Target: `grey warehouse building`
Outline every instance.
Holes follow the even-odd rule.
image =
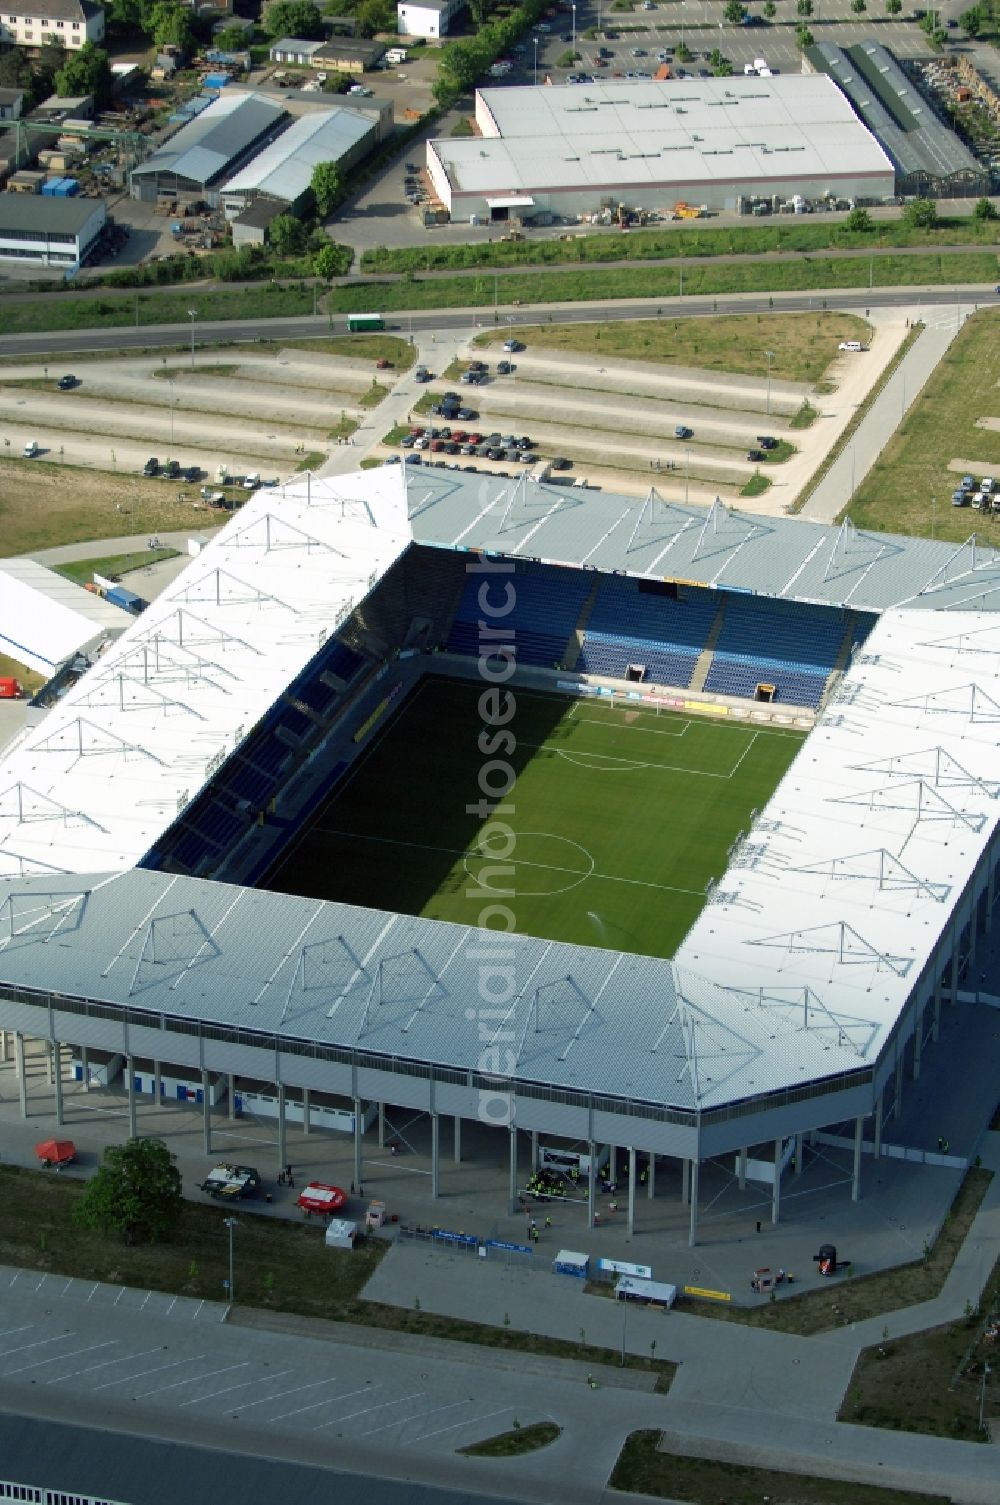
[[[337,108],[302,116],[227,181],[222,191],[222,199],[227,217],[234,218],[262,198],[277,202],[283,211],[297,212],[309,195],[313,170],[321,163],[332,162],[345,172],[377,145],[377,125],[374,119],[353,109]]]
[[[274,136],[288,118],[280,104],[254,94],[224,94],[191,122],[184,126],[132,174],[132,197],[152,203],[161,194],[190,195],[217,204],[222,183]]]
[[[0,196],[0,259],[35,263],[42,266],[70,269],[80,264],[101,234],[107,218],[104,202],[90,199],[44,197],[36,195],[6,193]]]
[[[805,66],[833,79],[884,148],[895,165],[897,190],[900,194],[939,197],[976,196],[990,192],[990,175],[955,133],[936,113],[893,57],[880,43],[862,43],[846,49],[825,41],[806,49]]]
[[[453,220],[525,218],[552,213],[572,219],[623,205],[663,211],[680,199],[718,210],[736,210],[744,197],[759,195],[880,199],[894,194],[896,174],[888,156],[834,83],[823,76],[733,77],[705,80],[624,81],[555,87],[486,89],[476,92],[476,119],[482,137],[433,139],[427,146],[428,172]]]

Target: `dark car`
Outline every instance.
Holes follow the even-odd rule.
[[[405,457],[405,464],[410,465],[420,465],[422,462],[422,458],[420,454],[412,453]]]
[[[151,457],[146,461],[142,472],[144,476],[150,477],[158,475],[159,471],[159,460],[155,457]]]
[[[175,460],[168,460],[163,468],[163,477],[167,479],[176,479],[180,474],[180,464]]]
[[[752,449],[747,452],[746,457],[747,461],[758,463],[765,459],[765,455],[764,451],[756,449]]]
[[[512,370],[512,364],[504,359],[498,362],[496,369],[498,375],[503,375],[510,374]],[[998,288],[998,292],[1000,292],[1000,288]]]
[[[472,408],[462,407],[457,410],[456,416],[461,420],[466,422],[473,421],[478,417],[478,413]]]
[[[769,436],[758,436],[757,442],[761,449],[766,450],[772,450],[778,447],[778,442],[776,438]]]
[[[201,467],[194,465],[183,469],[181,473],[184,480],[189,483],[196,483],[201,479],[202,473]]]
[[[555,457],[551,462],[552,470],[566,470],[570,468],[572,463],[568,458],[562,457]]]
[[[400,441],[401,447],[408,448],[412,448],[417,437],[411,433],[410,434],[404,435]]]
[[[432,375],[426,367],[418,367],[414,374],[416,381],[422,383],[428,382],[432,379]]]
[[[505,352],[514,353],[520,352],[525,349],[525,345],[514,337],[504,341],[503,348]]]
[[[62,390],[72,389],[78,384],[78,380],[75,376],[67,374],[58,379],[58,388]]]
[[[488,370],[488,364],[480,360],[473,360],[468,363],[468,368],[470,371],[481,372]]]
[[[441,398],[442,403],[461,403],[461,395],[453,391],[446,391]]]

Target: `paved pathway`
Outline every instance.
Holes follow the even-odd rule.
[[[802,508],[801,516],[820,523],[833,523],[851,500],[900,424],[905,413],[916,400],[947,351],[973,307],[953,311],[939,310],[915,342],[873,403],[854,435]],[[941,498],[943,506],[948,498]]]

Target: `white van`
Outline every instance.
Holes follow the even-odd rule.
[[[23,454],[23,458],[32,458],[37,456],[41,452],[37,440],[30,440],[24,445]]]
[[[408,61],[408,54],[405,48],[393,47],[395,48],[388,49],[385,55],[386,60],[392,64],[397,65]]]
[[[857,341],[844,341],[839,343],[839,350],[843,352],[851,352],[856,353],[861,352],[865,349],[861,342]]]

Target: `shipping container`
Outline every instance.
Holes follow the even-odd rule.
[[[133,592],[120,585],[116,585],[107,591],[106,600],[135,615],[139,614],[144,610],[148,603]]]
[[[7,677],[0,677],[0,699],[5,699],[18,698],[23,692],[21,684],[15,678]]]

